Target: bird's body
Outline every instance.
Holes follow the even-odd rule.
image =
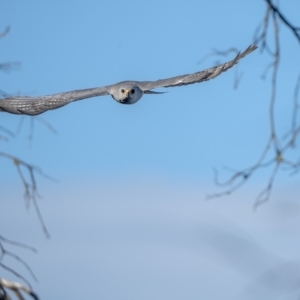
[[[38,97],[8,97],[0,100],[0,111],[2,111],[14,114],[37,115],[49,110],[56,109],[75,101],[98,96],[111,95],[113,99],[122,104],[133,104],[140,100],[144,94],[162,94],[162,92],[156,92],[151,89],[162,87],[172,87],[197,83],[213,79],[233,66],[242,58],[253,51],[258,47],[254,45],[250,45],[244,52],[240,53],[232,60],[223,64],[198,72],[190,74],[182,75],[170,78],[153,81],[125,81],[110,85],[96,88],[73,91]]]
[[[137,102],[143,95],[144,93],[140,87],[138,86],[138,82],[132,81],[124,81],[114,85],[106,87],[109,93],[113,98],[113,99],[122,104],[133,104]]]

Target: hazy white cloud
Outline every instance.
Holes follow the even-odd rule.
[[[250,297],[249,299],[263,299],[267,295],[276,299],[277,294],[285,295],[297,283],[299,267],[298,258],[299,239],[297,231],[289,231],[291,227],[299,227],[299,207],[296,202],[286,201],[275,196],[271,202],[262,207],[254,214],[251,208],[254,199],[244,194],[208,202],[203,200],[203,193],[197,185],[187,185],[176,182],[164,182],[149,178],[128,178],[122,182],[118,181],[65,182],[62,186],[44,191],[46,198],[39,202],[52,237],[49,241],[44,239],[34,213],[31,208],[29,219],[21,204],[7,202],[2,206],[7,212],[17,205],[16,213],[12,219],[7,214],[1,219],[2,233],[12,238],[31,243],[40,250],[37,256],[25,254],[40,280],[36,290],[47,291],[55,284],[55,292],[78,297],[98,295],[106,299],[169,299],[197,299],[201,296],[208,299]],[[42,292],[43,299],[50,299],[54,295]],[[287,187],[288,192],[293,194],[297,187]],[[66,285],[71,291],[64,291]]]

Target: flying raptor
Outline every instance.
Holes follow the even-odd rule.
[[[199,72],[153,81],[124,81],[111,85],[89,89],[77,90],[45,96],[35,97],[27,97],[21,96],[4,98],[0,100],[0,111],[11,113],[13,114],[36,115],[43,113],[47,111],[59,108],[72,102],[88,98],[107,95],[111,95],[113,99],[122,104],[134,104],[145,94],[162,94],[162,92],[156,92],[151,90],[162,87],[173,87],[197,83],[215,78],[219,75],[235,65],[238,61],[250,53],[257,49],[257,45],[250,45],[246,50],[238,54],[233,60]]]

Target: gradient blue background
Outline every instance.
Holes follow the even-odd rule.
[[[271,201],[253,214],[252,206],[258,193],[265,187],[271,170],[267,169],[257,174],[245,187],[232,196],[205,202],[205,195],[219,190],[213,184],[212,168],[227,166],[237,169],[253,164],[260,154],[269,134],[268,108],[270,95],[270,76],[264,82],[260,77],[270,60],[268,56],[256,51],[241,61],[237,69],[244,74],[237,90],[233,89],[236,69],[231,70],[210,82],[177,88],[171,88],[163,95],[145,95],[137,104],[130,106],[120,105],[107,96],[84,100],[44,114],[34,120],[34,131],[31,139],[31,118],[0,113],[0,124],[15,132],[22,125],[17,137],[1,144],[1,151],[10,153],[40,167],[48,174],[60,180],[59,185],[38,176],[39,193],[43,196],[39,204],[51,236],[50,240],[45,239],[32,206],[27,212],[24,206],[22,185],[11,162],[1,157],[1,235],[33,245],[39,250],[38,256],[20,249],[9,248],[26,259],[39,279],[39,283],[31,282],[42,299],[87,298],[112,299],[249,299],[276,299],[282,296],[289,299],[300,293],[292,285],[299,279],[297,265],[299,257],[299,230],[298,177],[290,177],[285,173],[279,174]],[[20,61],[22,67],[8,73],[0,73],[1,89],[7,93],[34,96],[105,85],[124,80],[154,80],[197,71],[234,57],[212,57],[199,65],[200,60],[214,48],[225,50],[233,46],[243,51],[252,41],[253,33],[265,14],[265,2],[236,0],[220,1],[92,1],[29,1],[1,2],[0,29],[10,25],[12,31],[0,42],[1,62]],[[277,126],[282,135],[289,129],[294,87],[299,70],[299,46],[290,32],[281,26],[282,58],[279,76],[278,99],[276,109]],[[296,25],[300,9],[299,1],[282,1],[281,8]],[[6,257],[4,261],[30,279],[25,270]],[[48,122],[58,131],[54,135],[43,123]],[[280,278],[275,283],[269,277],[275,272]],[[1,271],[2,276],[15,280],[13,276]]]

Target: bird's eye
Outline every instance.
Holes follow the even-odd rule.
[[[124,93],[126,91],[123,89],[121,89],[121,92]]]
[[[135,92],[134,88],[133,90],[132,88],[131,93],[134,94]]]

